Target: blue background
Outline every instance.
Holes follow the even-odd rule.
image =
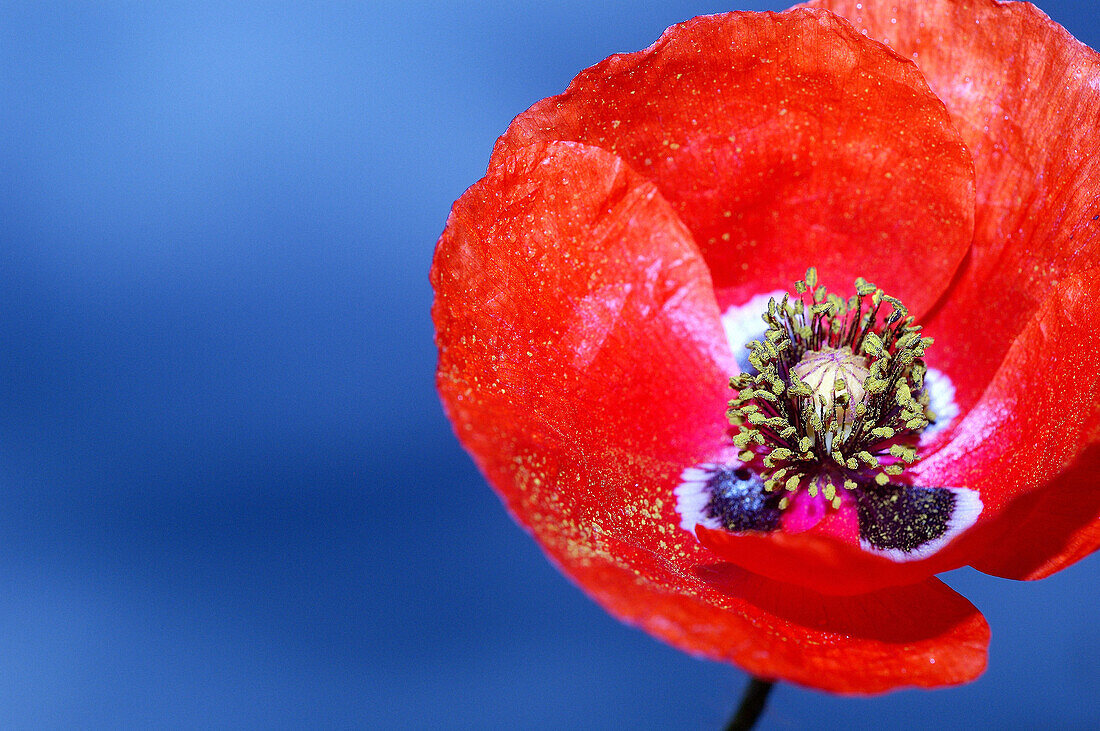
[[[737,669],[690,658],[614,621],[560,576],[506,514],[451,434],[434,394],[428,263],[451,202],[483,172],[492,143],[512,117],[609,53],[643,48],[669,24],[697,14],[737,8],[781,8],[777,3],[585,2],[556,3],[370,2],[356,7],[195,5],[3,6],[0,24],[0,726],[478,727],[715,728],[725,720],[746,678]],[[763,727],[1027,727],[1100,725],[1097,602],[1100,561],[1093,557],[1044,582],[1023,585],[962,571],[947,578],[985,612],[993,628],[990,669],[980,681],[959,689],[846,700],[783,685],[775,694]],[[1100,25],[1092,0],[1045,3],[1044,8],[1086,43],[1100,46]]]

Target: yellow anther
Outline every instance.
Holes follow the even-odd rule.
[[[792,491],[796,490],[800,480],[801,475],[795,474],[788,478],[785,482],[785,487],[788,491]]]
[[[877,379],[873,377],[868,377],[864,384],[864,387],[866,391],[876,394],[881,393],[886,390],[889,381]]]
[[[856,482],[850,479],[845,479],[843,485],[846,490],[852,490],[857,488],[858,486]]]
[[[874,479],[876,483],[880,486],[884,486],[889,483],[889,477],[884,473],[878,473]]]
[[[836,496],[836,486],[831,482],[827,482],[823,489],[822,493],[827,500],[832,501]]]
[[[838,495],[832,499],[831,504],[834,509],[839,509],[842,503],[842,498]]]
[[[878,336],[873,332],[868,332],[865,337],[863,343],[863,350],[873,357],[879,358],[886,353],[884,347]]]
[[[756,453],[750,450],[746,450],[741,452],[738,456],[741,461],[746,463],[750,462],[757,456]]]
[[[856,279],[856,291],[858,296],[866,296],[876,292],[876,287],[862,278]]]
[[[805,276],[805,281],[809,287],[816,287],[818,283],[818,279],[816,267],[811,266],[807,270]]]
[[[771,391],[764,389],[757,389],[754,393],[755,398],[761,398],[765,400],[770,402],[775,403],[776,399],[775,395]]]
[[[920,339],[918,334],[914,332],[908,332],[899,338],[896,343],[897,349],[906,349],[915,343]]]
[[[871,467],[879,467],[879,459],[865,450],[856,453],[856,457]]]
[[[893,296],[883,294],[883,299],[891,305],[900,318],[905,317],[908,311],[902,302]]]
[[[784,496],[779,500],[778,507],[781,510],[785,510],[789,506],[790,502],[788,497]]]

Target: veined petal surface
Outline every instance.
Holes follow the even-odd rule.
[[[806,9],[777,13],[734,13],[696,18],[668,29],[652,47],[640,52],[613,56],[581,73],[562,95],[543,100],[519,116],[497,143],[496,158],[538,140],[576,140],[612,151],[654,182],[690,230],[710,267],[720,305],[740,304],[761,293],[788,287],[812,264],[833,287],[864,276],[903,300],[918,315],[938,299],[969,247],[973,229],[973,170],[970,156],[943,105],[914,66],[861,35],[831,13]]]
[[[1019,332],[1059,282],[1100,261],[1100,54],[1082,44],[1030,3],[989,0],[818,0],[810,4],[841,14],[858,29],[915,63],[947,107],[974,159],[977,188],[975,232],[972,251],[934,318],[925,323],[929,334],[938,338],[936,367],[951,373],[963,413],[977,402]]]
[[[436,296],[433,312],[440,352],[438,386],[457,433],[519,522],[531,530],[553,561],[610,612],[687,651],[737,663],[752,672],[837,692],[876,693],[902,686],[936,686],[972,680],[985,667],[988,626],[971,604],[934,579],[861,597],[827,596],[759,576],[720,561],[679,526],[670,495],[683,467],[711,457],[728,445],[725,378],[736,369],[724,339],[708,271],[686,228],[654,186],[609,152],[575,143],[532,144],[502,158],[455,205],[439,245],[431,274]]]

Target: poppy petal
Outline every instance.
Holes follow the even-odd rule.
[[[925,320],[926,331],[939,339],[935,365],[953,376],[963,414],[978,400],[1015,337],[1044,298],[1047,289],[1100,258],[1100,54],[1084,46],[1030,3],[987,0],[924,0],[908,3],[883,0],[820,0],[811,4],[839,13],[872,38],[885,42],[903,57],[915,61],[934,92],[944,101],[974,158],[977,182],[977,208],[973,249],[948,297],[934,318]]]
[[[709,566],[715,559],[678,525],[670,496],[682,466],[725,446],[725,376],[732,368],[707,271],[688,234],[656,190],[608,152],[570,143],[529,146],[495,166],[456,203],[439,245],[431,274],[437,297],[433,309],[440,352],[438,386],[457,433],[518,520],[533,532],[554,562],[609,611],[686,651],[740,664],[750,671],[836,692],[875,693],[903,686],[934,686],[967,682],[984,669],[989,627],[972,605],[937,582],[872,594],[869,601],[821,597],[724,565]]]
[[[707,554],[678,523],[672,491],[686,466],[718,459],[728,447],[727,380],[737,369],[725,340],[707,269],[683,224],[654,187],[608,151],[575,143],[550,143],[527,147],[498,162],[456,202],[437,249],[431,276],[436,295],[433,310],[439,353],[437,384],[455,432],[514,515],[565,565],[604,551],[605,535],[618,537],[690,567]]]
[[[982,513],[982,504],[976,491],[963,488],[919,487],[897,484],[864,486],[856,493],[847,493],[841,510],[828,510],[826,520],[813,521],[812,530],[796,530],[789,525],[797,504],[793,504],[782,514],[784,530],[772,532],[770,523],[752,523],[772,505],[755,503],[747,521],[739,510],[735,521],[715,519],[713,489],[722,483],[701,479],[684,483],[677,489],[679,510],[684,519],[680,526],[695,532],[701,544],[726,561],[763,576],[830,595],[854,595],[888,587],[915,584],[935,574],[966,565],[969,555],[962,549],[968,544],[960,541]],[[707,476],[735,473],[739,463],[726,466],[710,466]]]
[[[519,116],[496,144],[496,159],[537,140],[575,140],[609,149],[654,182],[693,234],[710,268],[722,309],[748,301],[754,295],[789,286],[814,264],[829,286],[846,286],[862,275],[903,300],[915,314],[925,311],[945,288],[971,242],[973,219],[973,172],[971,159],[941,102],[930,91],[918,70],[827,12],[799,10],[782,13],[734,13],[696,18],[672,27],[648,50],[611,57],[578,75],[564,94],[541,101]]]
[[[1005,550],[1006,543],[986,538],[986,552],[969,563],[985,573],[1007,578],[1026,580],[1042,579],[1076,562],[1100,548],[1100,492],[1097,488],[1097,476],[1100,472],[1100,446],[1093,444],[1070,468],[1050,481],[1043,487],[1012,501],[989,533],[999,536],[1011,537],[1011,550]]]
[[[980,400],[963,419],[945,446],[914,467],[921,482],[943,481],[980,490],[984,508],[978,525],[989,524],[975,534],[991,553],[970,562],[979,569],[1014,578],[1039,578],[1094,550],[1100,533],[1096,524],[1100,509],[1093,466],[1100,443],[1100,375],[1094,366],[1100,349],[1100,306],[1095,297],[1094,283],[1100,274],[1100,267],[1068,278],[1047,299],[1015,339],[994,378]],[[1003,542],[996,539],[1011,532],[1012,541]]]
[[[890,587],[917,584],[938,573],[963,566],[967,562],[950,546],[926,558],[912,561],[898,561],[883,553],[867,550],[860,545],[821,531],[758,533],[754,532],[734,533],[700,524],[694,527],[700,543],[722,559],[750,571],[780,582],[801,586],[826,595],[857,595]]]
[[[727,563],[704,564],[688,575],[676,575],[655,557],[614,542],[608,547],[617,555],[635,556],[630,570],[598,558],[585,565],[572,564],[566,572],[589,591],[610,613],[681,649],[712,659],[734,663],[757,676],[783,680],[835,693],[872,694],[903,687],[931,687],[961,683],[975,679],[985,667],[990,630],[981,614],[965,599],[935,578],[910,586],[885,589],[858,596],[826,596],[801,587],[770,580]]]

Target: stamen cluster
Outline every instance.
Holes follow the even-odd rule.
[[[921,336],[921,329],[902,303],[860,277],[855,284],[856,294],[847,301],[818,284],[816,270],[811,267],[802,281],[795,282],[796,300],[785,294],[779,303],[772,297],[763,318],[768,327],[762,340],[749,342],[749,361],[756,372],[731,377],[730,385],[737,393],[726,414],[739,431],[732,440],[741,449],[740,460],[756,468],[769,492],[784,489],[792,494],[804,486],[812,497],[820,492],[835,508],[841,505],[840,493],[873,482],[883,486],[917,459],[916,445],[921,431],[934,419],[924,389],[925,366],[921,357],[933,339]],[[785,508],[790,501],[784,495],[778,506]]]

